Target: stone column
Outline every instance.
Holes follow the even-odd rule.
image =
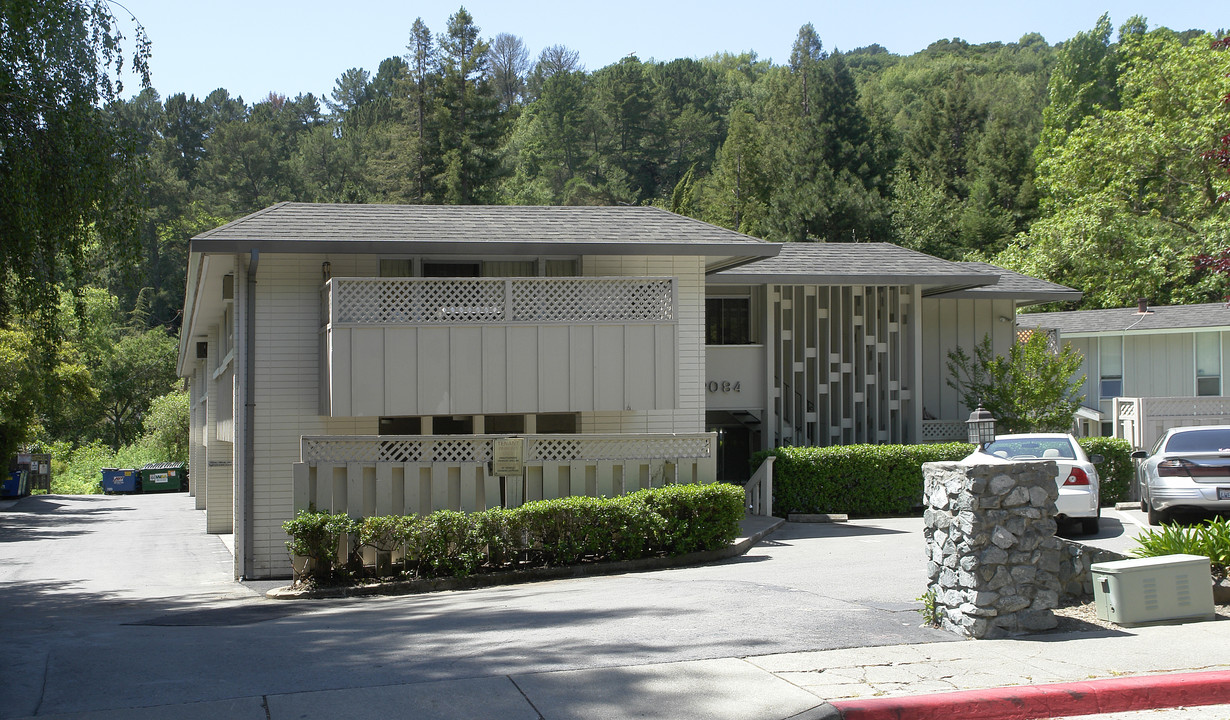
[[[991,638],[1053,628],[1057,623],[1052,610],[1058,605],[1060,552],[1056,531],[1056,464],[1052,461],[974,464],[968,461],[924,463],[925,491],[924,535],[927,543],[929,590],[934,595],[938,619],[944,628],[972,638]]]

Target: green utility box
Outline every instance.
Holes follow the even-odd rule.
[[[188,486],[187,468],[181,463],[150,463],[140,469],[141,493],[179,492],[186,490]]]
[[[1195,555],[1177,554],[1092,564],[1091,568],[1097,615],[1101,619],[1129,627],[1148,623],[1210,620],[1215,619],[1209,558]]]

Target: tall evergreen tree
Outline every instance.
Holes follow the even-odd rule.
[[[480,29],[467,11],[462,7],[448,22],[447,31],[438,38],[441,79],[438,104],[440,143],[442,154],[442,171],[438,176],[443,201],[450,204],[470,204],[483,202],[494,196],[494,182],[498,168],[497,150],[500,141],[501,123],[499,104],[489,73],[489,46],[479,35]]]

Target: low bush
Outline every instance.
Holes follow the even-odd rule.
[[[1225,578],[1230,567],[1230,521],[1222,517],[1206,520],[1203,524],[1191,527],[1176,525],[1166,525],[1156,530],[1146,530],[1137,537],[1138,547],[1132,553],[1138,557],[1151,557],[1176,554],[1187,554],[1204,556],[1210,559],[1212,575],[1219,580]]]
[[[283,523],[283,528],[291,538],[286,545],[292,556],[308,558],[309,564],[302,572],[296,567],[295,575],[307,575],[319,581],[329,580],[343,574],[352,558],[348,552],[344,563],[341,559],[340,544],[352,534],[358,534],[360,525],[343,513],[335,514],[300,510],[293,520]]]
[[[462,577],[482,571],[681,554],[724,547],[736,539],[744,509],[744,491],[735,485],[674,485],[613,498],[574,497],[532,502],[513,509],[496,508],[471,514],[443,510],[424,516],[382,516],[353,520],[344,515],[302,510],[282,527],[291,538],[286,545],[292,556],[312,558],[310,578],[318,582],[342,580],[360,570],[382,577]],[[363,569],[358,559],[362,547],[376,550],[376,566]]]
[[[924,483],[921,466],[925,462],[961,460],[972,452],[974,446],[964,443],[944,443],[917,445],[858,445],[819,447],[785,447],[755,453],[752,464],[757,467],[769,454],[776,457],[773,469],[774,515],[784,516],[790,513],[845,513],[864,516],[903,514],[914,511],[922,505]]]
[[[1128,500],[1131,487],[1135,480],[1135,467],[1131,457],[1132,445],[1125,439],[1109,437],[1078,438],[1078,442],[1088,455],[1101,454],[1105,460],[1097,468],[1100,480],[1099,497],[1100,504],[1104,506],[1112,506],[1116,503]]]

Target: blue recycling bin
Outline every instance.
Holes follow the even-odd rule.
[[[125,493],[134,493],[138,491],[138,480],[140,476],[139,472],[135,469],[101,468],[102,478],[101,483],[104,494]]]
[[[18,498],[23,497],[28,494],[27,483],[27,471],[23,470],[17,470],[9,473],[7,478],[0,484],[0,497],[14,497]]]

